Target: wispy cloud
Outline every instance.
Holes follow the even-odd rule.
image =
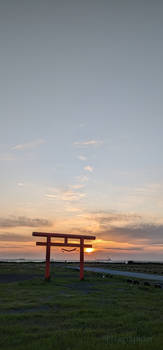
[[[18,182],[17,185],[17,186],[22,187],[26,185],[22,182]]]
[[[152,184],[147,184],[141,187],[137,187],[133,189],[132,188],[132,192],[136,195],[151,196],[151,195],[159,193],[159,192],[163,192],[163,188],[162,184],[154,183],[150,183]]]
[[[125,248],[119,247],[108,247],[106,248],[102,248],[108,250],[113,250],[120,251],[118,250],[131,251],[144,250],[144,247],[128,247],[130,248],[126,247],[127,248],[123,247]]]
[[[0,233],[0,241],[16,242],[30,242],[32,240],[32,236],[28,236],[23,234],[12,233],[10,232],[6,232],[4,233]]]
[[[82,161],[86,161],[87,159],[88,158],[82,155],[80,155],[76,157]]]
[[[50,199],[57,199],[58,198],[58,194],[45,194],[46,197]]]
[[[40,145],[45,143],[45,140],[43,139],[36,139],[38,140],[34,140],[26,143],[20,144],[18,144],[12,147],[11,150],[18,150],[22,151],[20,150],[32,149]]]
[[[77,184],[75,185],[70,185],[70,188],[74,189],[78,190],[76,189],[80,189],[86,186],[83,184]]]
[[[89,180],[88,176],[84,175],[81,175],[76,177],[77,181],[84,183],[89,181]]]
[[[87,213],[87,218],[92,219],[103,225],[113,224],[118,223],[126,225],[130,223],[135,223],[141,222],[142,218],[142,216],[134,213],[121,213],[114,211],[103,211],[99,212],[96,212],[88,214]]]
[[[15,217],[17,216],[10,216],[12,217],[2,218],[1,216],[0,221],[0,228],[11,227],[35,227],[48,226],[52,224],[46,219],[38,218],[30,218],[23,216]]]
[[[62,196],[62,200],[69,201],[75,201],[83,198],[86,197],[86,193],[81,193],[68,190],[69,191],[65,191]]]
[[[49,189],[48,193],[45,194],[45,197],[49,199],[55,199],[63,201],[77,201],[85,197],[86,197],[86,193],[84,193],[80,191],[78,191],[84,187],[86,185],[78,183],[80,184],[70,185],[66,188],[53,188]]]
[[[65,208],[65,209],[67,212],[78,213],[82,211],[82,209],[77,207],[68,206],[68,207]]]
[[[45,194],[45,196],[49,199],[55,199],[65,201],[77,201],[85,197],[86,197],[86,193],[77,192],[72,190],[67,189],[69,190],[64,190],[63,192],[63,190],[56,192],[58,193],[52,194]]]
[[[88,123],[80,123],[79,126],[81,128],[85,127],[87,124]]]
[[[0,154],[0,161],[11,161],[16,159],[14,155],[13,157],[13,154],[9,153],[3,153],[5,154]]]
[[[93,167],[89,165],[88,165],[84,167],[84,171],[85,170],[89,172],[93,172]]]
[[[75,144],[73,145],[81,147],[86,146],[90,146],[99,145],[103,143],[104,142],[100,140],[96,140],[92,139],[93,140],[82,141],[84,142],[78,142],[78,141],[73,143]]]

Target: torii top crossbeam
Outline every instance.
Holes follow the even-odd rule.
[[[41,237],[45,237],[47,238],[46,242],[36,242],[36,245],[42,246],[46,246],[46,266],[45,279],[48,280],[50,279],[50,247],[52,246],[71,247],[75,247],[80,248],[80,279],[81,281],[84,277],[84,248],[92,248],[92,244],[84,244],[84,240],[95,240],[96,238],[95,236],[81,235],[71,234],[53,233],[37,232],[33,232],[32,235],[34,236]],[[64,238],[64,242],[51,242],[51,238],[55,238],[53,237],[60,238]],[[68,239],[80,240],[80,243],[74,243],[68,242]]]

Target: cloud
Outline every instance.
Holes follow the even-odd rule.
[[[145,249],[142,247],[128,247],[130,248],[126,247],[127,248],[123,247],[125,248],[119,247],[106,247],[108,248],[104,248],[102,249],[111,250],[117,250],[128,251],[143,250]]]
[[[74,185],[71,185],[70,188],[75,189],[79,189],[84,187],[86,185],[82,184],[78,184]]]
[[[88,123],[80,123],[79,126],[81,128],[85,127],[87,124]]]
[[[67,187],[55,188],[49,188],[47,193],[45,195],[46,198],[49,199],[55,199],[59,201],[78,201],[84,198],[87,194],[79,190],[81,190],[86,185],[83,183],[76,183],[78,184],[71,185],[65,186]]]
[[[21,187],[25,186],[25,184],[21,182],[19,182],[18,181],[17,186]]]
[[[91,172],[93,172],[93,167],[89,165],[88,165],[84,167],[84,170]]]
[[[61,190],[56,192],[58,193],[52,194],[45,194],[46,197],[50,199],[57,199],[63,201],[77,201],[85,197],[86,197],[86,193],[77,192],[72,190],[68,190],[70,189],[66,190]]]
[[[86,140],[88,141],[78,142],[74,142],[74,145],[81,147],[86,146],[90,146],[99,145],[103,143],[103,141],[97,140]]]
[[[69,190],[66,191],[61,194],[61,199],[65,201],[74,201],[79,200],[87,196],[86,195],[85,193],[81,193]]]
[[[16,249],[17,250],[18,249],[22,250],[22,248],[32,247],[30,246],[32,245],[25,243],[25,244],[13,245],[12,243],[12,246],[7,245],[6,247],[6,245],[4,246],[1,245],[0,250],[5,250],[6,249],[9,253],[9,250],[11,250],[13,254],[13,250]],[[8,259],[7,260],[8,262]]]
[[[81,223],[83,227],[82,229],[83,233],[95,234],[100,241],[105,243],[105,246],[110,245],[109,241],[118,242],[122,245],[128,243],[132,245],[136,246],[140,245],[142,247],[163,244],[163,223],[158,221],[158,219],[145,217],[139,215],[134,213],[120,213],[111,211],[109,212],[104,212],[84,213],[80,215],[81,219],[82,219]],[[76,224],[75,230],[80,232],[80,225],[79,228]]]
[[[135,190],[135,194],[140,195],[148,196],[154,194],[163,190],[162,185],[160,184],[153,183],[149,184],[146,184],[146,185],[142,187],[138,187],[133,190]]]
[[[17,234],[15,233],[4,232],[6,233],[0,233],[0,241],[16,242],[30,242],[32,239],[32,235],[30,236]]]
[[[138,241],[143,243],[141,244],[151,244],[152,242],[156,242],[160,243],[160,240],[163,244],[163,224],[159,224],[154,222],[146,222],[146,219],[144,219],[141,216],[132,214],[130,215],[116,214],[118,215],[108,215],[108,218],[106,215],[99,217],[94,217],[95,222],[98,223],[98,237],[102,239],[108,240],[112,240],[120,242],[136,242]]]
[[[50,199],[54,199],[58,198],[58,195],[56,194],[45,194],[46,197]]]
[[[89,181],[89,178],[87,176],[83,175],[79,176],[75,178],[80,182],[85,182]]]
[[[11,150],[20,150],[20,151],[28,149],[32,149],[40,145],[45,143],[45,140],[43,139],[39,139],[29,142],[21,144],[18,144],[12,147]]]
[[[68,212],[71,212],[76,213],[74,212],[78,213],[82,211],[82,209],[75,207],[67,207],[64,209]]]
[[[12,217],[4,218],[0,218],[0,228],[11,227],[35,227],[48,226],[52,224],[46,219],[34,218],[30,218],[23,216],[16,217],[14,216],[10,216]]]
[[[86,161],[87,159],[88,158],[82,155],[80,155],[76,157],[82,161]]]
[[[108,224],[117,222],[119,223],[124,222],[122,223],[126,224],[130,222],[137,222],[142,220],[142,216],[135,213],[118,213],[114,211],[107,212],[100,211],[102,212],[95,212],[88,214],[90,216],[88,216],[89,218],[94,220],[100,224],[103,225],[108,225]]]
[[[116,199],[117,203],[117,207],[122,209],[122,207],[124,211],[127,210],[142,210],[142,211],[147,213],[152,211],[158,215],[159,212],[160,214],[162,210],[163,198],[163,184],[161,183],[150,183],[143,186],[131,186],[133,187],[127,186],[116,186],[110,185],[112,192],[114,191],[113,197]]]
[[[9,153],[4,153],[6,154],[1,154],[0,157],[0,161],[12,161],[16,159],[13,155]]]

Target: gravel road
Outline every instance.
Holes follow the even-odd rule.
[[[163,282],[163,276],[153,274],[141,273],[125,271],[121,271],[117,270],[108,269],[92,267],[84,267],[85,272],[86,271],[89,271],[106,274],[117,275],[129,277],[131,277],[143,279],[158,281]],[[68,268],[77,269],[81,269],[77,266],[68,266]]]

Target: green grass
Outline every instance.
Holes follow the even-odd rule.
[[[128,284],[125,278],[116,277],[104,279],[93,273],[85,273],[85,281],[79,281],[79,272],[74,270],[70,270],[63,267],[52,265],[52,278],[50,282],[45,282],[43,278],[44,274],[44,265],[40,264],[0,264],[0,274],[32,274],[38,276],[30,280],[8,283],[0,283],[0,350],[15,350],[91,350],[112,349],[116,350],[125,349],[138,349],[161,350],[163,342],[163,290],[158,290],[153,287],[147,287]]]

